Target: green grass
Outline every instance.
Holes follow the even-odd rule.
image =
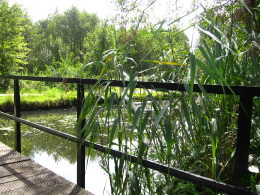
[[[21,101],[21,109],[29,110],[40,109],[48,109],[53,108],[66,107],[75,105],[75,102],[77,98],[77,91],[75,90],[69,90],[66,95],[65,91],[57,88],[53,88],[42,92],[39,92],[35,90],[30,91],[34,93],[21,93],[20,97]],[[0,110],[12,110],[13,107],[14,97],[13,95],[7,95],[5,96],[0,96]],[[8,92],[4,94],[13,94],[9,92]]]
[[[45,87],[45,91],[40,91],[33,88],[33,85],[31,88],[29,87],[20,90],[21,108],[24,109],[28,108],[29,109],[43,109],[63,107],[72,106],[75,102],[77,98],[77,90],[75,89],[68,90],[67,95],[64,89],[57,88],[53,88]],[[12,90],[1,90],[1,94],[7,94],[4,96],[0,96],[0,109],[4,111],[7,110],[12,110],[13,106],[14,98]],[[143,89],[135,89],[132,97],[135,101],[139,101],[148,95],[148,92]],[[149,90],[153,97],[157,99],[165,99],[169,98],[166,93],[158,92],[151,90]],[[111,93],[113,92],[117,93],[118,97],[120,97],[120,87],[111,87]],[[94,91],[98,93],[103,90],[103,87],[99,87],[97,86]],[[107,95],[110,96],[110,90]]]
[[[150,94],[156,99],[168,99],[169,97],[167,93],[157,91],[153,90],[149,90],[148,89],[149,93],[148,92],[144,89],[135,88],[133,93],[132,97],[135,101],[139,101],[143,99],[145,97]],[[111,87],[111,93],[113,92],[117,93],[118,97],[120,97],[120,89],[122,88],[118,87]],[[102,89],[97,89],[94,91],[102,91]],[[108,95],[110,96],[110,91],[109,89]],[[129,91],[127,95],[131,95],[129,93]],[[174,93],[177,95],[178,95],[178,93]]]

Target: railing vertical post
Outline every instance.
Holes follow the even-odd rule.
[[[77,145],[77,181],[77,185],[83,188],[85,188],[85,146],[82,146],[79,142]],[[78,84],[77,91],[77,114],[78,120],[80,115],[84,96],[84,84]],[[82,137],[82,135],[80,135],[80,133],[85,124],[85,119],[84,119],[78,129],[77,134],[78,136]]]
[[[248,160],[250,145],[251,126],[252,112],[252,107],[253,97],[251,96],[244,96],[240,95],[239,113],[238,120],[237,138],[236,153],[235,158],[236,156],[234,171],[233,180],[234,178],[234,184],[237,185],[245,187],[242,183],[242,180],[248,170]]]
[[[20,117],[20,94],[19,85],[19,81],[20,80],[16,79],[14,81],[14,116],[19,117]],[[21,124],[19,122],[15,122],[15,150],[19,152],[20,154],[21,152]]]

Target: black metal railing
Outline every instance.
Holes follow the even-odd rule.
[[[174,176],[178,178],[225,193],[229,194],[240,195],[251,194],[253,193],[245,189],[241,182],[242,179],[248,170],[248,159],[250,144],[251,121],[252,115],[252,109],[253,97],[260,97],[260,87],[230,86],[231,90],[228,87],[219,85],[203,85],[206,93],[238,95],[240,100],[239,107],[236,152],[235,156],[234,181],[234,185],[224,183],[177,169],[168,167],[148,160],[142,160],[141,165],[148,168],[167,174]],[[52,82],[62,82],[63,78],[40,77],[20,76],[10,76],[0,75],[0,78],[5,79],[14,79],[14,116],[0,111],[0,115],[6,117],[15,121],[15,149],[19,152],[21,152],[21,129],[20,124],[22,123],[74,142],[78,143],[77,168],[77,184],[85,189],[85,147],[90,147],[90,142],[65,133],[24,120],[20,118],[20,99],[19,80],[26,80]],[[84,84],[94,84],[99,80],[95,79],[66,78],[67,83],[77,83],[77,115],[79,116],[83,98],[84,98]],[[137,82],[137,88],[144,88],[148,89],[163,88],[174,91],[185,91],[185,88],[183,84],[171,83],[145,82]],[[137,164],[137,157],[135,156],[129,155],[114,149],[110,149],[110,155],[121,158],[124,154],[124,159]],[[94,144],[92,148],[107,154],[108,148],[98,144]],[[110,86],[124,87],[122,81],[118,80],[112,80]],[[199,86],[195,84],[193,91],[196,92],[202,92]],[[78,129],[78,135],[85,122],[84,120]],[[103,79],[100,83],[105,83],[108,81]],[[125,86],[127,86],[129,82],[125,81]]]

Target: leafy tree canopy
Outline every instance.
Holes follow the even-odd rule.
[[[27,16],[18,4],[14,4],[11,8],[6,0],[0,0],[0,27],[1,31],[0,32],[0,74],[12,74],[22,69],[25,64],[27,64],[26,57],[30,50],[28,49],[27,44],[25,40],[25,32],[29,27],[28,23],[29,21]]]

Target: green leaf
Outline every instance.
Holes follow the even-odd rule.
[[[161,110],[161,108],[158,102],[149,91],[147,88],[146,90],[149,96],[152,100],[155,105],[156,105],[159,110]]]
[[[199,9],[198,8],[198,7],[194,9],[190,12],[189,12],[186,14],[176,19],[169,24],[167,25],[169,26],[183,18],[189,15]]]
[[[77,123],[73,130],[74,133],[78,128],[81,123],[88,114],[92,108],[91,106],[90,108],[90,106],[92,102],[91,96],[93,95],[93,90],[100,82],[105,76],[105,73],[91,88],[89,91],[88,95],[85,98],[83,106],[81,110],[81,114],[80,115]],[[98,102],[97,100],[96,103]]]
[[[150,41],[152,42],[154,38],[158,35],[162,28],[164,23],[167,21],[165,20],[161,21],[159,24],[161,25],[159,27],[154,34],[151,40]]]
[[[141,137],[142,136],[143,138],[144,130],[146,128],[149,117],[151,113],[151,111],[147,111],[143,120],[142,121],[141,128],[139,132]],[[139,138],[141,138],[140,136]]]
[[[195,141],[193,132],[191,122],[190,113],[188,109],[188,105],[186,103],[184,99],[184,93],[183,92],[179,93],[180,98],[184,112],[184,114],[186,119],[187,125],[188,123],[189,133],[187,131],[185,125],[183,128],[185,128],[184,130],[185,130],[186,135],[188,138],[190,143],[194,145],[192,146],[195,146]],[[190,136],[190,134],[192,139],[191,141]]]
[[[149,96],[147,96],[143,99],[142,108],[141,116],[143,116],[147,102],[149,98]]]
[[[218,177],[220,177],[221,174],[223,170],[228,164],[230,160],[234,157],[236,151],[236,147],[232,152],[228,157],[228,158],[225,162],[220,172],[219,173]]]
[[[156,117],[152,126],[152,132],[153,138],[155,134],[155,130],[156,130],[159,123],[167,110],[170,105],[170,104],[171,103],[167,102]]]
[[[128,48],[126,52],[125,52],[123,57],[122,58],[120,62],[121,65],[125,59],[130,51],[134,45],[132,43]]]
[[[216,68],[216,66],[214,60],[211,59],[212,55],[209,50],[206,44],[205,43],[205,47],[206,47],[208,52],[210,55],[210,56],[207,54],[203,47],[199,46],[199,48],[200,50],[207,62],[210,66],[212,70],[216,73],[218,72]]]
[[[151,178],[152,178],[150,173],[150,169],[146,168],[145,169],[145,175],[147,179],[148,188],[150,193],[148,194],[154,194],[153,188],[151,184]]]
[[[216,75],[214,71],[213,71],[207,66],[202,62],[199,60],[197,60],[197,65],[203,70],[211,77],[215,80],[215,82],[221,85],[221,83],[219,79]]]
[[[213,34],[209,31],[198,25],[197,24],[198,29],[209,36],[216,41],[222,45],[224,45],[224,43]]]
[[[168,62],[171,62],[171,60],[166,51],[164,50],[163,49],[163,53],[166,58],[167,58]]]
[[[138,121],[139,118],[141,107],[138,107],[135,113],[133,122],[132,123],[131,133],[130,138],[132,139],[133,138],[133,134],[134,130],[137,126],[137,124],[139,120]]]
[[[109,101],[109,106],[107,110],[107,113],[104,125],[105,127],[106,125],[110,115],[111,109],[112,111],[113,104],[115,100],[116,96],[117,98],[117,93],[113,92],[112,91]]]
[[[136,74],[133,73],[133,68],[131,68],[130,71],[130,78],[129,83],[130,87],[129,100],[129,107],[130,113],[132,109],[133,110],[135,113],[135,109],[133,109],[134,103],[133,104],[132,99],[134,91],[134,90],[136,86],[137,81],[135,79]],[[132,108],[131,107],[132,105]]]
[[[246,8],[251,15],[253,15],[249,8],[248,7],[243,0],[238,0],[238,1],[242,6]]]
[[[180,65],[181,66],[186,64],[177,63],[173,62],[167,62],[152,60],[141,60],[139,61],[154,63],[161,64],[174,65]]]
[[[240,29],[245,33],[248,35],[249,35],[249,34],[246,29],[242,27],[239,23],[236,23],[236,26]]]
[[[110,147],[111,149],[112,142],[114,138],[114,136],[118,126],[118,120],[119,122],[118,116],[114,121],[111,132],[109,143],[109,153],[110,151]]]
[[[217,124],[216,119],[212,119],[211,124],[211,133],[212,149],[212,171],[213,179],[216,179],[216,157],[217,141]]]
[[[122,96],[121,94],[121,99],[117,107],[117,110],[120,110],[120,108],[125,100],[127,99],[127,93],[130,87],[130,85],[128,85],[123,94]]]
[[[193,54],[191,51],[190,56],[190,102],[192,99],[193,93],[193,89],[195,77],[196,69],[196,64],[194,52]]]
[[[118,65],[118,66],[120,74],[120,76],[122,80],[123,85],[125,88],[125,82],[124,78],[123,69],[121,64]]]
[[[137,72],[140,74],[150,70],[157,69],[158,67],[158,65],[153,67]]]
[[[127,57],[124,59],[131,60],[138,68],[139,66],[133,58]]]
[[[198,84],[200,89],[201,89],[202,93],[206,99],[211,109],[212,111],[213,109],[213,105],[212,105],[208,95],[208,92],[207,94],[204,88],[198,79],[196,77],[196,80]]]
[[[141,189],[140,188],[139,181],[136,176],[133,172],[130,172],[129,174],[132,186],[132,187],[134,190],[134,194],[141,194]]]
[[[142,165],[142,163],[141,163],[143,158],[141,157],[143,156],[145,151],[148,146],[143,140],[142,138],[141,141],[139,143],[139,149],[137,163],[138,165]]]
[[[191,92],[190,86],[188,84],[185,80],[183,80],[184,86],[186,90],[189,95],[191,100],[192,106],[194,108],[197,118],[198,116],[199,126],[199,130],[202,131],[202,120],[200,112],[198,106],[192,93]]]
[[[172,149],[173,141],[172,134],[173,130],[171,124],[171,123],[166,116],[164,119],[164,123],[165,131],[164,135],[167,145],[167,155],[168,167],[170,167],[171,158],[172,154]]]
[[[216,148],[217,140],[217,124],[216,119],[213,118],[211,122],[211,132],[212,146],[213,150],[217,149]]]

